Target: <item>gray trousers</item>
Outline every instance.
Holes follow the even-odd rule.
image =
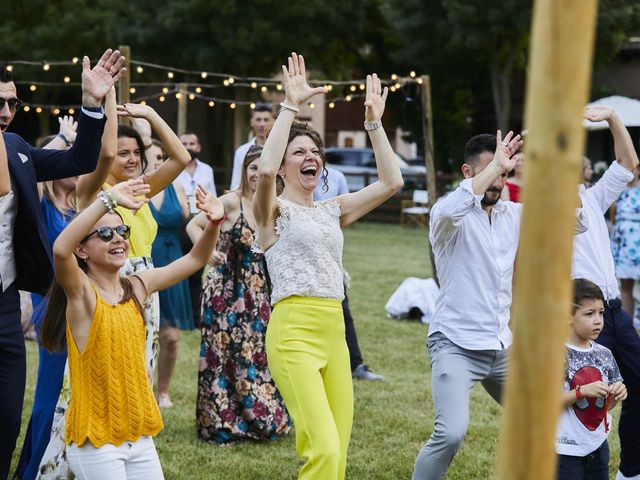
[[[437,332],[428,338],[428,348],[431,360],[432,380],[432,393],[435,411],[435,424],[433,433],[418,455],[413,472],[413,480],[440,480],[444,477],[467,431],[469,420],[469,400],[471,390],[477,382],[481,382],[486,391],[499,403],[501,402],[502,385],[506,382],[508,349],[500,350],[467,350],[453,343],[444,334]]]

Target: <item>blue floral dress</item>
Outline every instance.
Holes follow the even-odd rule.
[[[217,250],[227,254],[226,263],[211,269],[203,286],[202,307],[202,335],[198,379],[198,389],[196,411],[197,433],[202,440],[219,444],[227,444],[247,439],[260,440],[274,439],[287,434],[290,428],[290,420],[282,398],[268,370],[264,339],[270,315],[270,299],[263,255],[252,251],[253,231],[241,212],[238,219],[230,230],[221,232]]]
[[[612,251],[614,259],[616,276],[621,279],[632,279],[636,280],[640,279],[640,187],[635,187],[624,190],[616,204],[616,217],[612,237]]]

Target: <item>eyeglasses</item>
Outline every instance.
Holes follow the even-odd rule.
[[[4,109],[4,108],[7,103],[11,112],[15,112],[17,108],[21,105],[22,101],[18,98],[16,97],[8,99],[7,99],[0,97],[0,110]]]
[[[88,234],[81,242],[81,243],[85,241],[93,235],[97,233],[100,239],[105,242],[108,242],[112,240],[115,232],[125,240],[129,238],[131,229],[129,225],[121,225],[114,227],[105,226],[97,229]]]

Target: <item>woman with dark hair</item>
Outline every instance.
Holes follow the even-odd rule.
[[[250,147],[244,159],[239,188],[219,197],[227,214],[203,289],[202,300],[202,333],[198,379],[198,391],[196,407],[196,423],[198,436],[203,440],[221,445],[249,439],[256,440],[274,439],[287,434],[291,425],[285,406],[268,369],[264,341],[270,314],[269,288],[267,280],[263,255],[252,250],[255,221],[253,214],[253,199],[257,183],[258,169],[262,147],[255,145]],[[206,224],[205,215],[199,214],[187,225],[187,232],[194,242],[200,237]]]
[[[169,387],[171,378],[177,359],[180,334],[180,330],[191,330],[195,328],[190,298],[188,281],[184,280],[167,289],[159,292],[160,319],[158,365],[157,399],[160,408],[169,408],[174,405],[169,396]],[[180,244],[180,237],[184,227],[185,220],[189,217],[188,200],[180,182],[176,179],[167,188],[151,198],[149,206],[158,226],[157,235],[153,243],[152,256],[155,267],[163,267],[181,257],[183,253]],[[153,139],[146,152],[150,171],[159,169],[168,158],[160,141]]]
[[[43,456],[52,436],[52,430],[57,428],[54,419],[55,408],[61,393],[67,356],[66,350],[56,353],[49,352],[40,344],[39,337],[41,325],[47,306],[47,297],[34,293],[31,294],[33,306],[31,321],[34,325],[39,343],[38,348],[39,352],[38,371],[32,412],[15,476],[23,480],[33,480],[38,473]],[[68,224],[81,206],[87,206],[93,201],[103,185],[115,156],[117,137],[116,93],[113,87],[105,99],[105,112],[107,119],[102,138],[99,160],[95,171],[81,176],[43,182],[38,185],[47,239],[51,247],[62,231]],[[44,148],[51,149],[55,147],[68,148],[74,139],[67,131],[64,142],[60,140],[60,135],[46,138],[41,142]],[[60,123],[68,125],[73,119],[65,119]],[[57,468],[51,464],[52,469]]]
[[[294,123],[296,113],[313,95],[324,92],[324,88],[312,88],[307,85],[304,58],[293,53],[288,59],[288,67],[283,65],[285,96],[279,115],[265,143],[260,163],[254,206],[259,246],[264,252],[273,287],[271,302],[274,306],[266,338],[268,365],[294,422],[298,455],[307,458],[298,478],[332,480],[344,478],[353,414],[353,388],[341,302],[344,297],[342,255],[344,241],[340,227],[354,222],[396,193],[403,185],[400,169],[381,122],[388,90],[382,87],[376,74],[366,76],[365,126],[374,151],[379,180],[357,192],[318,202],[313,202],[313,193],[319,181],[325,161],[320,135],[306,124]],[[277,183],[281,183],[282,193],[278,195]]]
[[[65,440],[68,460],[75,477],[80,480],[122,480],[137,478],[163,479],[163,473],[152,438],[164,427],[147,373],[145,357],[145,327],[142,304],[148,295],[171,286],[201,268],[210,257],[224,211],[220,203],[206,191],[199,189],[197,193],[198,206],[207,216],[209,223],[201,239],[188,254],[165,267],[150,271],[143,271],[124,278],[119,273],[127,258],[131,228],[114,208],[129,208],[138,210],[147,200],[150,186],[139,179],[122,182],[100,193],[95,201],[73,219],[56,241],[53,248],[56,281],[51,288],[50,301],[42,327],[42,344],[51,351],[59,351],[68,345],[71,399],[66,417]]]

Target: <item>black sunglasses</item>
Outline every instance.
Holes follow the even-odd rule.
[[[15,112],[17,108],[21,105],[22,101],[18,98],[16,97],[8,99],[2,98],[0,96],[0,110],[4,109],[4,108],[7,103],[11,112]]]
[[[85,241],[93,235],[97,233],[100,239],[105,242],[108,242],[112,240],[114,235],[114,232],[121,236],[125,240],[129,238],[131,229],[129,225],[121,225],[114,227],[105,226],[97,229],[88,234],[81,242],[81,243]]]

